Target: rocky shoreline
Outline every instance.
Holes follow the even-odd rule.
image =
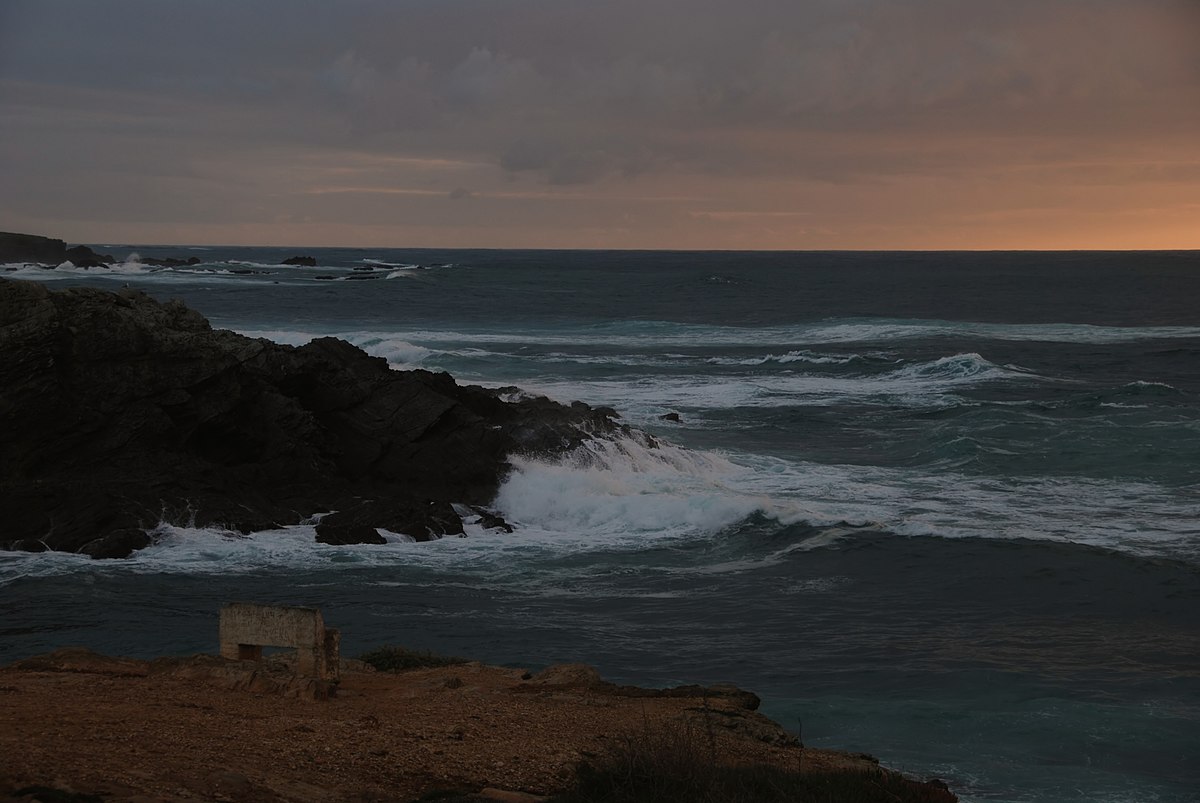
[[[328,543],[383,543],[383,531],[422,540],[463,533],[463,520],[505,530],[510,526],[487,509],[516,455],[555,457],[595,437],[635,437],[652,446],[654,440],[617,422],[615,411],[527,396],[514,388],[495,390],[457,384],[449,374],[398,370],[339,339],[322,337],[298,348],[213,329],[201,315],[177,301],[161,303],[137,290],[49,289],[38,283],[0,278],[0,452],[0,501],[7,518],[0,549],[77,552],[99,558],[123,557],[151,543],[158,524],[217,526],[242,534],[296,523],[336,510],[318,525],[318,540]]]
[[[394,533],[420,540],[463,534],[465,523],[511,532],[511,525],[488,508],[516,456],[562,457],[594,438],[632,438],[654,448],[654,438],[621,424],[612,409],[558,403],[518,391],[458,385],[448,374],[397,370],[343,341],[324,337],[297,348],[213,329],[201,315],[177,301],[159,302],[137,290],[49,289],[38,283],[0,278],[0,504],[6,513],[0,550],[73,552],[96,558],[121,558],[152,543],[161,523],[220,528],[242,534],[314,520],[321,543],[382,543]],[[729,686],[657,690],[607,684],[589,666],[565,665],[534,673],[473,663],[385,674],[357,661],[344,662],[334,698],[314,700],[311,678],[298,677],[286,661],[261,664],[201,656],[140,661],[69,649],[0,667],[0,799],[65,803],[178,803],[197,800],[314,801],[496,800],[576,802],[570,791],[585,769],[632,745],[686,745],[706,764],[814,777],[822,800],[954,801],[943,783],[913,781],[881,768],[870,756],[804,748],[793,734],[757,712],[757,696]],[[0,234],[0,262],[110,259],[43,238]],[[824,781],[841,773],[869,795],[838,797]]]
[[[48,270],[53,270],[67,263],[86,270],[111,268],[120,262],[111,255],[99,253],[85,245],[68,246],[64,241],[36,235],[6,232],[0,232],[0,264],[13,263],[35,264]],[[184,257],[143,257],[138,259],[139,264],[151,267],[170,268],[195,266],[202,263],[198,256]],[[295,255],[282,260],[279,264],[285,266],[317,267],[315,257],[303,255]]]
[[[535,673],[474,662],[388,673],[357,661],[344,662],[337,694],[330,700],[314,701],[283,659],[267,665],[202,656],[146,661],[107,657],[79,649],[67,649],[0,667],[0,693],[6,726],[0,729],[0,794],[13,800],[85,803],[181,803],[194,800],[283,802],[331,801],[490,800],[530,803],[569,793],[582,766],[601,764],[613,752],[668,733],[678,749],[699,749],[704,760],[731,767],[768,767],[784,773],[812,776],[812,783],[847,775],[868,792],[879,786],[878,796],[854,800],[951,802],[957,799],[939,781],[917,782],[883,769],[870,756],[802,747],[793,735],[756,711],[757,697],[730,687],[649,690],[606,683],[587,665],[560,665]]]

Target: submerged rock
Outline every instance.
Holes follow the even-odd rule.
[[[283,260],[280,264],[285,265],[297,266],[314,267],[318,264],[315,258],[310,256],[293,256]]]
[[[568,407],[537,396],[505,401],[501,392],[457,384],[447,373],[390,370],[386,362],[332,337],[293,347],[213,329],[201,315],[177,301],[161,303],[136,290],[50,289],[38,283],[0,279],[0,495],[6,522],[0,547],[84,551],[99,557],[119,556],[150,542],[145,533],[162,522],[246,532],[295,523],[318,512],[342,509],[348,526],[388,529],[421,538],[461,533],[463,525],[449,504],[488,505],[507,474],[511,454],[558,455],[595,436],[629,431],[612,421],[613,412],[577,403]],[[320,527],[335,539],[341,518],[329,516]],[[355,511],[345,500],[373,500]]]

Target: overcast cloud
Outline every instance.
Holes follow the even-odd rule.
[[[0,0],[0,229],[27,230],[82,241],[484,246],[815,248],[948,247],[1200,247],[1200,4],[1186,0],[653,0],[139,1]]]

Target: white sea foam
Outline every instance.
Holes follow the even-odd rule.
[[[434,330],[409,331],[404,334],[414,339],[429,342],[534,344],[538,345],[573,344],[643,347],[650,341],[660,348],[688,347],[700,343],[710,346],[788,346],[790,351],[825,344],[869,343],[878,347],[892,341],[934,337],[1103,344],[1161,338],[1168,339],[1200,337],[1200,327],[1180,326],[1121,327],[1063,323],[1041,324],[1001,324],[970,322],[910,320],[848,320],[770,327],[732,327],[656,321],[623,321],[564,330],[560,328],[478,332]]]
[[[483,383],[495,385],[519,384],[528,390],[562,401],[578,399],[593,404],[613,406],[634,421],[650,422],[668,408],[686,408],[709,411],[716,410],[864,403],[893,405],[911,408],[942,407],[957,401],[952,394],[964,388],[1019,378],[1023,381],[1048,381],[1020,367],[999,366],[974,353],[950,355],[932,361],[910,364],[882,374],[828,375],[820,372],[741,376],[695,374],[679,376],[630,376],[582,381],[555,378],[514,380],[509,377]]]
[[[761,456],[746,456],[754,489],[776,500],[792,499],[802,520],[818,523],[840,520],[854,524],[871,525],[903,535],[928,535],[953,538],[1020,538],[1076,543],[1157,556],[1193,554],[1200,552],[1200,523],[1192,511],[1197,500],[1181,498],[1179,492],[1153,484],[1071,477],[1020,477],[1000,478],[930,472],[918,469],[800,463]]]
[[[804,363],[822,365],[843,365],[864,359],[860,354],[844,355],[822,354],[804,350],[794,350],[783,354],[768,354],[763,356],[742,358],[738,357],[712,357],[705,360],[708,364],[721,365],[735,365],[756,366],[774,362],[782,364],[793,363]]]
[[[285,330],[264,330],[242,329],[238,332],[250,337],[265,338],[277,343],[295,346],[302,346],[318,337],[333,336],[344,340],[362,349],[370,355],[385,358],[393,368],[414,368],[436,352],[389,333],[368,331],[316,333],[309,331]]]
[[[871,322],[833,322],[813,327],[807,331],[813,342],[839,343],[868,341],[873,342],[935,337],[963,337],[1015,341],[1033,341],[1075,343],[1113,343],[1158,338],[1181,338],[1200,337],[1200,327],[1176,326],[1128,327],[1064,323],[1026,323],[1022,324],[908,320]]]
[[[43,266],[37,263],[6,263],[0,267],[0,277],[7,278],[32,280],[37,281],[53,281],[71,278],[71,272],[63,272]]]
[[[864,529],[949,538],[1026,539],[1084,544],[1149,556],[1200,556],[1200,523],[1193,514],[1197,499],[1183,499],[1178,491],[1153,484],[1068,477],[989,478],[912,469],[818,464],[751,455],[720,455],[686,450],[666,444],[655,450],[631,440],[613,444],[597,440],[559,462],[522,461],[500,493],[496,505],[509,520],[547,532],[584,533],[584,539],[711,536],[757,512],[784,525],[805,522],[824,529],[819,534],[753,560],[775,562],[797,551],[825,548]]]
[[[339,565],[392,566],[443,572],[451,567],[487,576],[514,577],[527,571],[558,571],[545,561],[592,552],[633,554],[660,546],[673,550],[698,540],[737,538],[728,530],[756,515],[782,526],[805,523],[818,529],[772,550],[659,567],[669,574],[718,574],[750,572],[793,559],[807,551],[831,548],[864,532],[951,538],[1027,539],[1083,544],[1154,557],[1199,559],[1200,525],[1193,514],[1198,500],[1153,484],[1071,478],[993,478],[930,472],[918,469],[819,464],[754,455],[710,453],[632,439],[590,441],[559,461],[520,459],[499,493],[494,506],[518,530],[510,535],[467,523],[468,537],[418,543],[392,532],[384,545],[329,546],[316,543],[314,524],[302,524],[243,536],[218,529],[159,525],[155,544],[122,561],[91,561],[81,556],[52,553],[35,555],[0,554],[0,585],[19,577],[101,572],[177,574],[244,573],[267,569],[314,569]],[[555,584],[545,577],[528,591],[539,594]]]
[[[339,337],[399,368],[438,365],[440,360],[465,359],[488,362],[488,376],[470,375],[456,366],[453,371],[462,380],[493,387],[514,386],[567,403],[576,400],[614,407],[635,423],[656,420],[664,409],[719,410],[797,406],[822,406],[834,403],[886,403],[909,407],[941,407],[953,402],[947,395],[966,387],[1007,380],[1052,381],[1017,365],[998,365],[975,353],[953,354],[930,361],[904,365],[887,372],[832,375],[820,370],[779,372],[767,375],[716,375],[704,372],[700,359],[672,352],[658,354],[575,355],[568,352],[522,352],[464,347],[462,343],[426,338],[423,333],[393,333],[372,331],[334,332],[322,333]],[[696,366],[701,372],[669,375],[632,374],[588,379],[562,378],[549,371],[533,377],[527,373],[505,375],[504,364],[517,363],[537,368],[559,363],[643,366]],[[245,334],[292,345],[303,345],[318,333],[289,330],[241,330]]]
[[[228,264],[243,267],[278,270],[285,269],[289,270],[298,269],[302,269],[306,266],[283,266],[277,263],[263,263],[254,261],[240,260],[226,260],[224,264]]]
[[[400,339],[389,337],[368,337],[352,343],[372,355],[382,357],[394,368],[415,367],[432,354],[430,349]]]
[[[409,269],[420,269],[421,265],[409,263],[393,263],[371,258],[365,258],[358,261],[362,264],[380,268]]]
[[[676,535],[699,532],[714,533],[756,512],[773,508],[768,498],[733,490],[725,483],[744,470],[719,455],[687,450],[666,443],[653,447],[634,439],[589,441],[559,461],[515,460],[516,471],[503,486],[496,500],[496,506],[510,522],[549,531],[584,533],[588,539],[621,536]]]
[[[1127,384],[1125,387],[1140,391],[1148,391],[1171,394],[1178,394],[1179,390],[1173,386],[1167,383],[1151,381],[1138,380]]]
[[[110,266],[108,270],[112,273],[121,274],[127,276],[131,276],[153,272],[157,272],[153,268],[142,263],[140,255],[135,252],[131,252],[123,262],[117,263]]]

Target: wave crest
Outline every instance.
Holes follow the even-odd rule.
[[[716,454],[687,450],[661,441],[658,445],[631,439],[588,441],[560,460],[549,461],[520,458],[513,461],[516,469],[500,490],[495,505],[507,519],[522,526],[564,532],[585,531],[595,535],[716,533],[761,510],[769,514],[772,506],[768,498],[735,491],[725,483],[745,470]]]

